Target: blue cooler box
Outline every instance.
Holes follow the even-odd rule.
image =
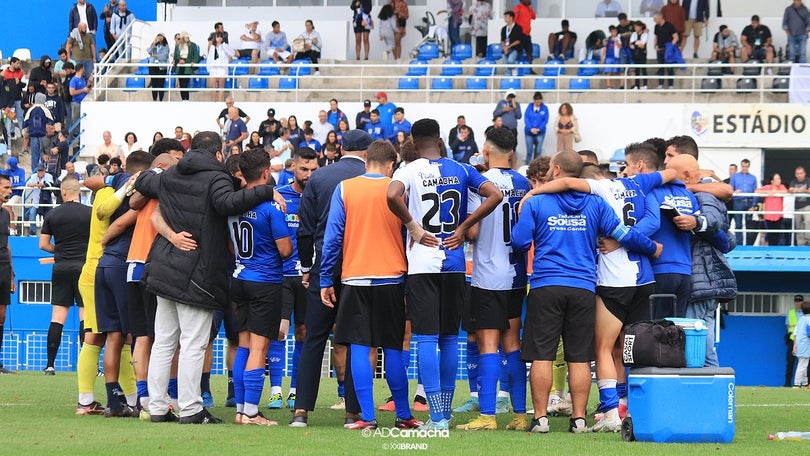
[[[685,351],[687,368],[698,368],[703,367],[705,359],[707,344],[706,346],[707,329],[696,329],[696,327],[705,328],[706,324],[703,320],[682,318],[666,318],[683,328],[686,338]]]
[[[632,433],[637,441],[668,443],[697,443],[701,442],[722,443],[731,443],[735,433],[736,412],[735,407],[735,371],[731,368],[651,368],[631,368],[628,379],[628,416],[632,421]]]

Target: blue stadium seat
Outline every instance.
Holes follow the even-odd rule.
[[[453,82],[452,78],[444,77],[434,78],[431,82],[431,90],[453,90]]]
[[[556,89],[556,78],[536,78],[534,88],[537,90],[552,90]]]
[[[425,76],[428,72],[427,61],[415,59],[410,61],[410,65],[406,76]]]
[[[249,69],[246,65],[247,62],[240,60],[234,60],[231,64],[229,73],[234,76],[244,76],[249,74]]]
[[[517,75],[518,76],[524,76],[530,74],[531,74],[531,62],[522,59],[517,61],[518,66],[516,67]]]
[[[595,59],[589,60],[584,60],[580,62],[580,66],[578,70],[578,76],[589,77],[598,74],[599,70],[597,65],[599,65],[599,61]]]
[[[590,90],[591,86],[591,82],[589,78],[584,77],[582,78],[572,78],[569,83],[569,88],[572,93],[579,93],[586,90]]]
[[[455,76],[460,75],[464,72],[461,66],[461,61],[452,59],[448,59],[443,62],[442,70],[440,76]]]
[[[521,88],[521,82],[519,78],[504,78],[500,80],[500,86],[499,84],[500,90],[504,91],[509,89],[520,90]]]
[[[465,43],[460,43],[453,46],[451,54],[452,59],[461,61],[467,59],[472,58],[473,52],[472,45]]]
[[[541,52],[541,48],[539,44],[533,42],[532,47],[532,59],[535,59],[540,58]]]
[[[555,60],[550,60],[546,62],[544,69],[543,75],[546,76],[554,76],[554,77],[565,74],[565,68],[561,66],[564,65],[564,62],[559,60],[553,59]]]
[[[197,75],[201,76],[205,76],[209,75],[209,74],[206,67],[203,65],[201,66],[199,66],[197,71]]]
[[[487,46],[486,58],[490,60],[497,60],[503,58],[503,50],[500,43],[492,43]]]
[[[198,75],[191,78],[191,79],[189,83],[189,89],[199,89],[206,88],[207,80],[203,77]]]
[[[279,81],[279,91],[288,91],[297,89],[297,78],[293,77],[282,77]]]
[[[476,77],[474,78],[467,78],[466,83],[466,90],[487,90],[487,79],[480,77]]]
[[[475,72],[475,76],[491,76],[496,74],[496,68],[493,66],[497,64],[494,60],[486,59],[482,59],[477,62],[477,67]]]
[[[124,92],[135,92],[139,89],[145,88],[145,78],[139,76],[130,77],[126,78]]]
[[[225,81],[225,83],[224,88],[229,89],[238,89],[239,87],[238,78],[232,77],[228,77]]]
[[[164,81],[164,88],[169,89],[173,89],[177,88],[177,79],[174,74],[169,73],[171,74],[168,74]]]
[[[260,69],[259,74],[261,76],[275,76],[280,74],[279,67],[275,63],[275,61],[271,59],[268,59],[260,63],[263,65]]]
[[[415,77],[404,77],[399,79],[398,86],[399,90],[419,90],[419,79]]]
[[[418,52],[418,59],[428,61],[430,60],[439,58],[439,48],[437,44],[431,43],[425,43],[419,47]]]
[[[137,69],[135,73],[135,75],[148,75],[149,73],[148,67],[145,65],[149,63],[149,58],[143,58],[145,59],[141,59],[139,63],[141,64]]]
[[[310,66],[311,62],[307,59],[301,59],[292,61],[292,66],[290,70],[290,75],[295,76],[310,75],[312,70]]]
[[[269,86],[267,78],[263,77],[251,77],[248,82],[248,91],[252,92],[256,92],[256,91],[268,89]]]

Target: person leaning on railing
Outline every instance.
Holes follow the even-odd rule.
[[[775,196],[778,194],[788,193],[788,189],[782,183],[781,177],[778,173],[774,173],[770,179],[768,184],[756,189],[755,193],[763,193],[769,195],[764,198],[764,211],[763,218],[765,222],[765,239],[762,245],[785,245],[785,233],[781,232],[784,228],[783,209],[783,196]]]

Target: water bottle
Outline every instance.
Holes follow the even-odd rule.
[[[788,431],[790,432],[779,432],[775,434],[770,434],[768,438],[770,440],[784,440],[795,441],[810,440],[810,432]]]

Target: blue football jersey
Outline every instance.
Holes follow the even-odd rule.
[[[281,284],[283,280],[283,262],[276,245],[275,240],[291,236],[285,221],[284,214],[274,206],[272,202],[266,201],[238,216],[229,217],[228,221],[236,259],[236,266],[232,277],[242,280],[266,283]]]
[[[302,195],[293,189],[292,185],[285,185],[280,187],[276,187],[275,191],[282,195],[286,204],[286,210],[285,219],[292,242],[293,246],[293,252],[291,256],[285,260],[283,266],[283,276],[302,276],[300,269],[301,267],[297,247],[297,233],[299,222],[298,209]]]

